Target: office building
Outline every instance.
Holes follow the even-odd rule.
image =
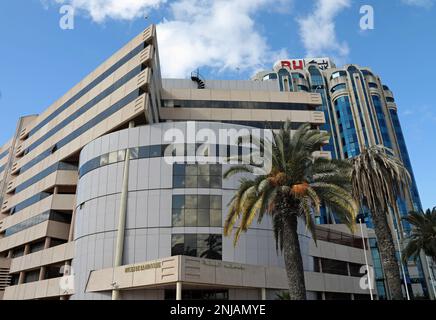
[[[363,148],[374,145],[383,145],[393,151],[395,155],[401,159],[411,176],[411,184],[405,199],[398,199],[398,204],[401,216],[406,216],[411,211],[421,211],[422,207],[411,163],[397,112],[398,108],[393,93],[371,69],[354,65],[348,65],[338,68],[330,58],[315,58],[311,59],[300,59],[282,60],[275,63],[272,70],[257,73],[253,80],[267,82],[271,81],[278,82],[278,90],[288,92],[309,92],[321,94],[322,104],[317,110],[323,111],[327,121],[321,128],[331,133],[330,144],[322,149],[330,152],[333,158],[340,159],[347,159],[358,155]],[[410,261],[406,269],[403,284],[405,297],[407,293],[404,284],[406,282],[409,295],[413,297],[434,297],[431,281],[434,276],[433,269],[428,267],[425,256],[420,258],[416,264]],[[389,294],[385,282],[370,214],[366,208],[362,208],[361,212],[370,231],[370,244],[373,255],[379,298],[387,298]],[[323,213],[318,222],[322,224],[330,224],[336,222],[334,214],[324,209]],[[394,241],[402,237],[396,229],[397,221],[393,218]],[[406,221],[402,221],[405,232],[410,232],[410,226]]]
[[[305,122],[324,131],[331,126],[330,115],[325,112],[325,94],[309,90],[283,90],[279,78],[268,81],[240,80],[204,80],[197,71],[188,79],[161,79],[156,26],[150,26],[39,115],[27,116],[20,119],[10,141],[0,148],[0,299],[276,299],[278,293],[287,289],[283,258],[276,251],[271,222],[267,219],[244,234],[236,247],[232,245],[233,238],[223,237],[223,225],[229,200],[238,184],[238,178],[223,179],[223,173],[231,164],[168,163],[164,157],[168,143],[163,137],[172,128],[186,133],[192,126],[219,134],[220,130],[264,128],[266,124],[277,129],[287,118],[295,129]],[[362,234],[352,234],[341,224],[319,224],[317,246],[302,224],[299,230],[306,280],[308,299],[369,299],[369,290],[361,285],[366,252],[369,266],[373,265],[369,240],[371,230],[365,227]],[[330,158],[334,152],[348,152],[343,145],[332,148],[328,145],[317,156]],[[307,81],[300,77],[297,81],[303,87]]]

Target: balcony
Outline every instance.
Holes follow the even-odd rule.
[[[58,277],[60,278],[56,278],[28,283],[7,287],[4,294],[4,300],[28,300],[59,297],[72,295],[75,291],[72,289],[62,289],[62,283],[63,277]]]

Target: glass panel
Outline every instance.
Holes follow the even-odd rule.
[[[198,256],[202,258],[212,259],[216,259],[218,260],[222,259],[222,236],[220,235],[214,235],[210,234],[212,235],[198,235],[199,239],[198,244],[199,251],[198,249]]]
[[[130,159],[138,159],[139,157],[139,148],[130,148]]]
[[[185,179],[185,187],[188,188],[197,188],[197,176],[186,176]]]
[[[185,188],[185,177],[183,176],[174,176],[173,179],[173,187],[176,188]]]
[[[197,235],[195,234],[186,234],[185,237],[184,250],[184,254],[190,256],[197,256]]]
[[[210,166],[210,174],[213,175],[217,175],[221,176],[222,174],[222,166],[218,164],[213,164],[211,165]]]
[[[150,147],[150,157],[160,157],[161,155],[161,145],[155,145]]]
[[[198,208],[205,209],[209,209],[210,207],[210,199],[209,195],[199,195],[198,198]]]
[[[209,227],[210,225],[209,209],[199,209],[198,212],[198,222],[197,226],[200,227]]]
[[[174,195],[173,198],[173,203],[172,207],[175,208],[184,208],[185,204],[185,196],[183,195]]]
[[[125,156],[126,152],[125,150],[120,150],[118,151],[117,160],[119,161],[123,161],[125,160]]]
[[[197,207],[197,203],[198,199],[197,196],[193,195],[186,195],[185,198],[185,207],[191,209],[196,209]]]
[[[149,158],[150,156],[150,147],[148,146],[144,146],[146,147],[139,147],[139,157],[140,159]]]
[[[198,188],[208,188],[210,187],[209,176],[198,176]]]
[[[179,208],[172,210],[172,226],[175,227],[183,227],[184,225],[184,210]]]
[[[199,175],[208,176],[210,174],[209,169],[209,165],[205,164],[206,165],[199,165],[198,169],[198,173]]]
[[[215,188],[219,189],[222,188],[222,180],[221,176],[210,176],[210,188]]]
[[[210,211],[210,226],[213,227],[222,227],[222,210],[212,209]]]
[[[109,153],[109,164],[112,164],[117,162],[118,152],[113,152]]]
[[[222,197],[220,196],[210,196],[210,208],[215,209],[222,209]]]
[[[100,166],[104,166],[108,164],[109,163],[108,154],[104,154],[106,155],[102,155],[100,158]]]
[[[185,209],[185,226],[188,227],[196,227],[197,225],[197,209]]]
[[[197,174],[197,166],[195,165],[189,164],[188,166],[187,164],[185,168],[186,170],[185,174],[191,176],[196,176]]]
[[[171,254],[172,256],[179,255],[183,255],[184,253],[184,235],[172,235],[172,247]]]
[[[173,167],[173,175],[184,176],[185,174],[185,165],[183,164],[174,164]]]

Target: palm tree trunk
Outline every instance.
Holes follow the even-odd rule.
[[[290,300],[306,300],[306,290],[305,285],[303,264],[297,230],[297,219],[296,215],[286,215],[285,222],[284,220],[285,226],[283,234],[283,246],[284,258],[289,288]]]
[[[399,265],[396,256],[396,252],[392,235],[385,212],[374,212],[372,215],[376,237],[378,242],[378,248],[380,252],[383,269],[391,297],[392,300],[404,300],[401,285],[401,279],[399,269]]]

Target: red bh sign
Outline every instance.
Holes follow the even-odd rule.
[[[288,68],[291,70],[303,70],[304,66],[304,60],[285,60],[280,62],[283,68]]]

